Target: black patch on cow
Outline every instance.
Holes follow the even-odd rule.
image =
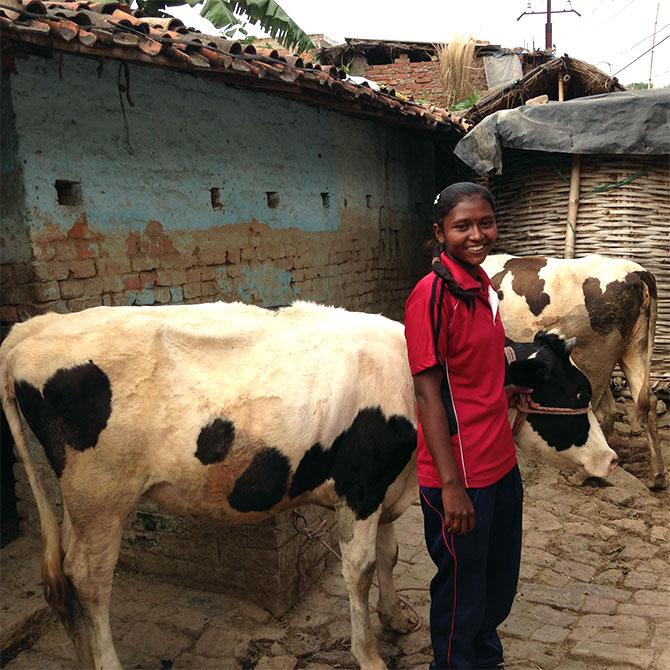
[[[408,463],[416,447],[416,431],[408,420],[400,416],[393,416],[386,420],[380,408],[366,408],[358,413],[351,426],[337,437],[329,450],[318,443],[308,450],[297,468],[289,493],[292,498],[315,488],[328,479],[334,479],[337,496],[344,497],[358,519],[366,519],[380,506],[389,487]]]
[[[507,275],[508,271],[507,269],[503,269],[494,275],[490,278],[492,285],[498,291],[500,296],[501,291],[499,290],[503,279]]]
[[[58,478],[62,475],[66,461],[63,438],[59,431],[53,429],[59,426],[57,417],[53,413],[37,388],[25,381],[15,382],[15,389],[17,400],[24,418],[37,439],[42,445],[48,460]]]
[[[544,292],[545,281],[539,277],[539,272],[547,263],[547,259],[541,255],[532,257],[514,258],[506,262],[504,268],[512,273],[512,288],[517,295],[524,297],[531,312],[534,316],[539,316],[546,306],[550,305],[550,296]]]
[[[227,420],[218,418],[202,428],[197,439],[197,447],[195,455],[204,465],[209,465],[224,460],[229,452],[235,437],[235,428],[233,423]]]
[[[294,475],[289,492],[289,497],[293,498],[316,488],[332,476],[333,465],[336,453],[333,449],[324,449],[321,443],[316,443],[304,455]]]
[[[28,382],[18,381],[15,386],[18,403],[29,426],[44,448],[48,459],[57,476],[61,476],[65,466],[65,444],[80,452],[96,446],[99,435],[106,426],[111,412],[111,386],[108,376],[93,362],[67,369],[60,369],[46,382],[42,393]]]
[[[601,283],[599,279],[592,277],[587,278],[583,283],[582,288],[591,326],[594,331],[606,336],[617,329],[623,338],[627,339],[639,314],[644,298],[644,292],[646,284],[637,272],[627,274],[625,281],[613,281],[606,285],[604,293],[601,288]]]
[[[560,452],[573,446],[579,447],[584,445],[588,438],[590,427],[587,414],[572,415],[565,415],[529,414],[526,419],[547,444]]]
[[[269,510],[282,500],[286,492],[291,469],[289,459],[276,448],[266,448],[254,455],[251,463],[237,480],[232,491],[228,497],[229,505],[240,512],[260,512]]]

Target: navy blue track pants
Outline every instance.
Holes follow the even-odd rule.
[[[509,614],[516,592],[519,573],[521,549],[523,489],[518,467],[517,466],[491,487],[466,489],[476,512],[476,527],[468,535],[455,535],[444,529],[441,488],[420,487],[426,543],[430,555],[438,571],[431,582],[430,628],[434,659],[430,669],[491,669],[504,662],[502,646],[496,629]]]

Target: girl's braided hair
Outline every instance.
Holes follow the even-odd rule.
[[[487,201],[495,213],[495,199],[489,190],[482,185],[471,182],[458,182],[447,187],[436,196],[433,205],[433,223],[440,227],[443,220],[453,208],[466,198],[479,197]],[[443,281],[450,292],[456,297],[462,300],[470,310],[474,308],[476,291],[466,290],[456,281],[447,268],[440,263],[440,254],[445,250],[443,245],[435,239],[432,245],[432,269]]]

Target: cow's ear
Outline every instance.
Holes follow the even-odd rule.
[[[549,370],[547,365],[542,361],[536,358],[511,362],[509,372],[512,383],[519,386],[528,387],[535,389],[541,386],[549,379]]]

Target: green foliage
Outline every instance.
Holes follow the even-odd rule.
[[[248,34],[244,27],[247,23],[241,21],[240,15],[244,13],[248,17],[248,23],[259,26],[288,49],[304,51],[315,47],[306,34],[284,11],[275,0],[205,0],[200,14],[217,28],[224,29],[226,36],[231,37],[237,31]],[[194,7],[202,0],[137,0],[139,9],[151,16],[158,16],[165,7],[184,5],[186,3]],[[100,0],[104,2],[111,2],[116,0]]]
[[[629,90],[647,90],[648,86],[647,82],[635,82],[633,83],[627,84],[626,83],[625,88]],[[653,87],[653,82],[652,84],[652,89]]]
[[[468,109],[477,103],[480,98],[480,93],[475,89],[469,97],[454,104],[449,107],[449,111],[462,111]]]

